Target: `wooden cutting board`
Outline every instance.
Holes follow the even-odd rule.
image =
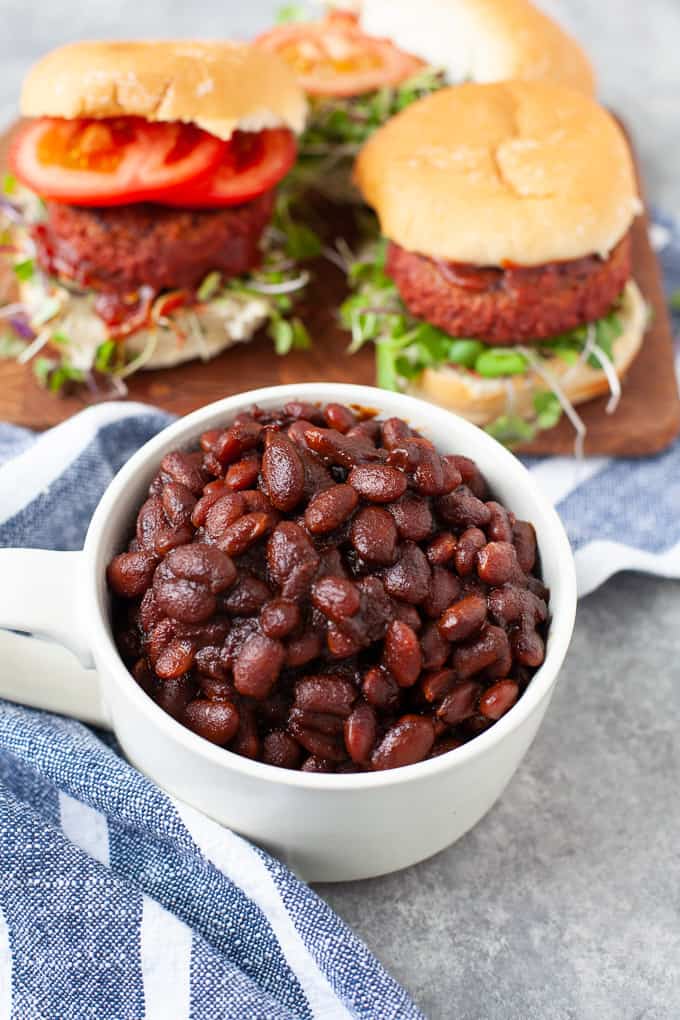
[[[314,266],[314,277],[301,313],[314,340],[313,349],[279,358],[273,352],[270,341],[263,337],[230,349],[208,363],[194,362],[174,369],[140,373],[129,380],[129,399],[150,403],[180,415],[228,395],[263,386],[295,382],[330,381],[374,384],[373,349],[367,348],[351,357],[346,354],[348,336],[337,324],[336,310],[346,291],[342,274],[324,259]],[[590,455],[638,456],[655,453],[667,446],[680,431],[680,400],[675,379],[672,335],[658,263],[648,239],[648,216],[638,217],[633,228],[633,253],[634,275],[654,313],[643,347],[630,369],[618,409],[614,415],[605,414],[606,398],[597,399],[578,408],[588,428],[585,450]],[[3,359],[0,363],[0,419],[37,429],[50,428],[83,408],[83,400],[77,397],[55,397],[39,388],[30,368]],[[554,429],[542,434],[524,450],[538,454],[572,454],[575,435],[565,419]],[[4,174],[11,130],[0,137],[0,175]]]

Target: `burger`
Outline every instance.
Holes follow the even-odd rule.
[[[305,125],[306,99],[289,67],[274,56],[244,45],[210,42],[81,42],[53,51],[32,68],[22,88],[21,111],[28,120],[12,143],[5,209],[12,221],[10,244],[19,291],[18,325],[32,339],[21,355],[53,389],[107,375],[117,382],[139,368],[162,368],[196,358],[208,359],[235,343],[247,340],[267,322],[280,351],[308,342],[302,325],[288,317],[295,295],[306,279],[286,254],[285,238],[271,228],[277,185],[295,163],[297,135]]]
[[[631,275],[631,223],[641,209],[630,152],[622,132],[611,116],[591,99],[573,90],[543,82],[511,82],[494,84],[468,84],[443,90],[411,106],[372,136],[358,157],[355,178],[365,200],[376,211],[383,239],[369,248],[349,269],[353,292],[342,307],[343,320],[353,335],[353,350],[370,340],[376,343],[379,384],[406,389],[456,412],[510,443],[529,438],[567,413],[582,443],[584,427],[574,405],[607,392],[612,412],[620,396],[620,381],[640,348],[646,324],[646,305]]]
[[[352,201],[358,197],[351,187],[351,166],[360,147],[377,128],[413,102],[446,86],[468,80],[549,79],[592,94],[594,89],[593,71],[579,44],[526,0],[365,0],[362,4],[336,5],[321,21],[289,20],[256,39],[255,44],[283,58],[296,73],[310,100],[310,118],[301,140],[296,184],[313,186],[332,198]]]

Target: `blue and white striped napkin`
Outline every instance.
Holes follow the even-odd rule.
[[[225,1018],[236,1020],[349,1020],[407,1020],[421,1016],[403,991],[340,920],[280,863],[190,808],[176,803],[123,761],[112,738],[98,735],[83,725],[0,701],[0,1020],[171,1020]],[[80,549],[90,516],[107,484],[132,453],[170,420],[166,414],[139,404],[106,404],[91,408],[43,436],[9,425],[0,425],[0,546]],[[643,460],[531,460],[528,466],[557,505],[575,549],[581,595],[591,591],[617,570],[633,569],[680,577],[680,440],[661,455]],[[659,221],[653,230],[671,290],[680,286],[680,237],[671,224]]]

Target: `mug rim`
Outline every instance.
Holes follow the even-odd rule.
[[[508,450],[476,426],[448,410],[408,395],[354,383],[321,383],[286,384],[247,391],[210,403],[176,420],[147,441],[117,472],[99,501],[90,524],[83,549],[85,559],[83,604],[96,667],[123,687],[127,698],[152,728],[160,728],[168,738],[228,772],[235,771],[251,779],[300,788],[351,791],[410,783],[462,765],[481,756],[522,726],[555,687],[573,632],[577,598],[575,568],[571,547],[559,516],[524,465]],[[156,466],[169,439],[181,445],[199,436],[204,422],[217,414],[231,415],[259,403],[284,402],[297,398],[323,402],[336,401],[378,408],[381,414],[381,401],[400,405],[403,418],[433,417],[450,420],[457,443],[473,436],[499,463],[499,472],[516,476],[535,505],[541,510],[542,530],[550,532],[538,541],[539,554],[549,539],[557,560],[561,600],[558,619],[552,615],[545,659],[514,706],[490,728],[454,750],[417,763],[383,771],[339,774],[311,773],[282,768],[248,758],[206,740],[167,714],[136,682],[118,654],[100,588],[100,540],[128,485],[152,465]]]

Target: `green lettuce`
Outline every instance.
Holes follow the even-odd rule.
[[[376,383],[383,388],[398,391],[420,376],[425,369],[451,364],[475,373],[483,378],[507,378],[525,373],[532,367],[530,359],[521,348],[492,346],[475,339],[452,336],[434,326],[413,317],[404,306],[396,286],[385,270],[387,242],[383,238],[367,246],[363,255],[353,260],[346,268],[351,292],[341,306],[340,318],[343,325],[351,334],[350,353],[354,353],[368,343],[376,345]],[[574,365],[592,343],[612,361],[614,343],[624,330],[616,304],[610,313],[597,321],[549,339],[532,343],[531,348],[541,361],[556,357]],[[547,389],[534,395],[534,417],[530,421],[513,415],[504,415],[487,427],[487,431],[507,445],[532,439],[539,431],[555,427],[564,411],[558,395]],[[587,363],[598,370],[603,366],[594,350],[587,355]]]

